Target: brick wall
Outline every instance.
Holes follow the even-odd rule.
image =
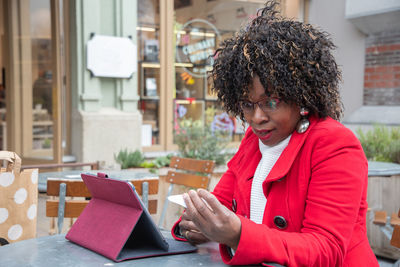
[[[400,105],[400,31],[392,31],[369,35],[366,39],[366,49],[364,85],[364,105]]]

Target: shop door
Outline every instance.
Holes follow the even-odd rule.
[[[61,125],[61,93],[62,87],[61,78],[63,74],[61,44],[60,1],[58,0],[0,0],[3,20],[3,30],[1,38],[2,55],[0,57],[3,71],[1,76],[0,95],[4,100],[4,105],[0,100],[0,113],[1,127],[6,127],[5,131],[0,131],[2,135],[1,149],[15,151],[21,156],[24,164],[62,162]],[[1,120],[3,112],[5,121]]]

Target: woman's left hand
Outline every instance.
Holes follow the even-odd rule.
[[[211,240],[228,246],[236,250],[239,242],[241,230],[241,221],[235,214],[219,202],[217,198],[206,190],[200,189],[197,191],[191,190],[183,195],[187,207],[185,213],[201,232],[204,235]]]

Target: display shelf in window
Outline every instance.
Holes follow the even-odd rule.
[[[174,126],[175,130],[179,129],[179,125],[180,121],[185,120],[190,120],[193,122],[198,122],[203,125],[204,125],[205,113],[205,104],[204,100],[189,100],[175,99],[174,102]]]
[[[207,86],[207,77],[200,78],[194,77],[186,70],[194,65],[190,63],[175,63],[176,75],[176,98],[179,99],[193,98],[200,99],[217,99],[213,96],[209,94]],[[139,92],[141,99],[159,99],[160,91],[160,64],[157,62],[139,62]]]
[[[160,63],[154,63],[142,62],[138,64],[140,65],[139,72],[139,85],[140,95],[141,99],[159,99],[160,91]]]
[[[152,146],[153,145],[161,143],[160,142],[159,125],[159,100],[146,100],[142,99],[139,103],[139,108],[142,113],[143,119],[143,125],[147,125],[148,130],[146,131],[146,135],[149,136],[150,141],[145,141],[147,147],[150,142]]]
[[[136,28],[138,35],[138,60],[142,61],[151,62],[159,62],[159,28],[155,25],[141,25]]]
[[[206,125],[212,127],[224,125],[224,129],[229,131],[229,135],[231,136],[233,142],[239,142],[244,136],[245,130],[247,127],[239,117],[235,117],[225,112],[216,100],[207,100],[205,108],[205,119]]]
[[[159,44],[158,40],[154,39],[146,39],[148,40],[144,40],[144,61],[149,62],[158,62],[159,60]]]
[[[206,86],[206,78],[201,78],[193,77],[190,73],[185,67],[180,67],[176,66],[175,70],[176,92],[176,99],[204,99],[204,86]]]
[[[32,126],[33,139],[32,144],[32,148],[35,150],[49,149],[52,148],[53,139],[54,135],[53,130],[53,122],[51,119],[51,115],[49,114],[47,109],[39,108],[39,107],[32,110],[33,119]]]

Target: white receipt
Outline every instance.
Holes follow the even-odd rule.
[[[182,206],[185,208],[186,208],[186,205],[183,198],[183,194],[178,194],[180,195],[172,195],[168,197],[168,199],[169,201]],[[208,208],[212,211],[212,209],[208,203],[207,203],[205,199],[201,198]]]
[[[168,197],[168,199],[169,201],[182,206],[186,208],[186,205],[184,201],[183,196],[184,195],[180,194],[178,195],[172,195]]]

